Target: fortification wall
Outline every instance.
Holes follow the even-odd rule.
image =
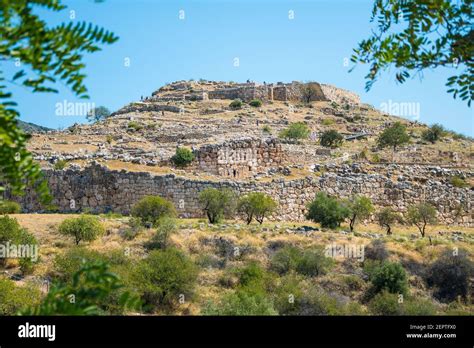
[[[154,176],[149,173],[134,173],[123,171],[111,171],[96,164],[81,170],[46,170],[45,175],[49,182],[49,187],[54,198],[53,202],[60,212],[77,212],[89,209],[95,212],[105,212],[112,211],[126,214],[139,199],[146,195],[159,195],[171,200],[182,217],[201,217],[202,212],[198,202],[198,193],[207,187],[229,187],[239,194],[257,191],[264,192],[272,196],[280,205],[272,220],[303,220],[307,203],[312,200],[317,192],[322,191],[341,197],[347,197],[353,194],[362,194],[370,197],[377,206],[389,205],[401,212],[405,212],[408,205],[425,200],[435,205],[439,212],[439,221],[446,224],[461,224],[467,226],[474,226],[472,203],[474,199],[474,191],[467,188],[457,188],[450,185],[447,177],[443,175],[423,178],[423,182],[406,179],[397,182],[386,175],[349,172],[328,172],[324,174],[290,181],[278,180],[263,183],[234,181],[195,181],[173,175]],[[35,194],[30,188],[24,196],[18,199],[25,211],[33,212],[42,210],[35,198]],[[396,171],[391,171],[391,175],[396,175]]]

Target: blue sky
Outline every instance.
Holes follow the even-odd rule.
[[[362,100],[379,108],[384,103],[419,103],[420,121],[428,124],[441,123],[450,129],[474,136],[473,112],[464,101],[456,100],[446,93],[445,80],[451,73],[450,69],[425,72],[423,81],[416,77],[402,85],[395,83],[393,72],[387,72],[367,94],[364,90],[366,67],[359,66],[349,74],[352,63],[344,64],[360,40],[368,37],[372,24],[369,22],[372,0],[185,0],[108,0],[98,4],[91,0],[68,0],[68,9],[51,15],[42,11],[50,24],[70,21],[70,10],[75,11],[75,21],[89,21],[111,30],[119,36],[120,40],[98,52],[85,57],[87,79],[86,83],[91,97],[89,102],[115,110],[128,103],[149,95],[165,83],[183,79],[198,79],[244,81],[248,79],[269,82],[300,80],[305,81],[311,80],[335,85],[358,93]],[[55,113],[57,103],[78,101],[71,92],[61,86],[58,94],[33,94],[16,86],[11,86],[23,120],[54,128],[69,126],[75,122],[85,122],[85,117],[59,116]],[[15,67],[7,65],[6,72],[14,72]],[[234,67],[234,58],[239,58],[240,66]],[[289,19],[290,11],[294,12],[294,19]],[[184,19],[180,19],[180,11],[184,11]]]

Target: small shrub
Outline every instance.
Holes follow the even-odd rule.
[[[112,135],[110,135],[110,134],[106,136],[106,141],[109,145],[110,144],[112,143],[114,139]]]
[[[380,261],[384,261],[389,258],[389,253],[386,247],[386,245],[384,241],[380,239],[377,239],[372,241],[369,245],[365,247],[365,255],[364,255],[366,259]]]
[[[399,263],[394,263],[386,261],[379,266],[375,269],[373,273],[370,277],[370,279],[374,287],[374,291],[378,293],[383,290],[387,290],[391,293],[400,294],[404,294],[407,292],[408,286],[407,276],[406,272],[403,268]]]
[[[368,307],[372,314],[377,315],[392,315],[390,316],[399,315],[403,315],[403,307],[399,302],[399,298],[397,294],[394,294],[387,291],[382,291],[382,292],[374,296],[374,298],[369,302]]]
[[[294,271],[307,276],[317,276],[326,274],[328,270],[332,267],[334,263],[333,259],[326,257],[323,249],[317,248],[302,251],[296,247],[288,246],[281,249],[275,253],[271,260],[271,269],[280,274],[284,274],[289,272]]]
[[[203,312],[204,315],[215,315],[238,316],[245,316],[272,315],[276,315],[278,314],[274,307],[272,300],[265,295],[260,293],[255,293],[247,291],[244,289],[240,289],[235,292],[230,294],[224,295],[218,304],[208,303]]]
[[[88,242],[93,241],[105,233],[105,229],[97,217],[92,216],[88,215],[82,215],[77,218],[70,218],[66,219],[60,224],[58,229],[61,234],[74,237],[76,245],[77,245],[82,241]]]
[[[54,260],[54,266],[53,277],[58,280],[65,283],[72,281],[72,275],[80,270],[84,263],[99,262],[105,262],[106,260],[105,256],[96,251],[90,250],[85,248],[81,246],[68,249],[65,253],[56,256]]]
[[[304,250],[301,256],[298,260],[296,266],[296,271],[301,274],[308,276],[318,276],[326,274],[329,269],[334,265],[334,261],[331,257],[326,257],[323,249],[316,248],[308,250]]]
[[[444,136],[446,135],[446,131],[443,126],[438,124],[433,124],[429,129],[425,130],[422,134],[422,139],[429,142],[433,143],[433,144],[439,140]]]
[[[306,218],[316,222],[320,223],[322,227],[333,228],[339,227],[342,222],[348,217],[350,212],[346,205],[343,204],[335,198],[329,196],[322,192],[319,192],[316,196],[314,200],[307,206],[308,210]]]
[[[6,200],[0,202],[0,214],[17,214],[21,212],[21,207],[19,203],[12,201]]]
[[[188,298],[192,296],[197,276],[197,269],[193,262],[183,253],[175,249],[170,248],[165,250],[153,250],[146,259],[140,261],[134,274],[134,284],[145,306],[150,310],[156,309],[159,305],[167,308],[172,307],[179,301],[179,297],[182,295]]]
[[[139,131],[143,129],[143,125],[139,124],[137,121],[130,121],[128,124],[128,128],[133,131]]]
[[[334,148],[341,146],[344,139],[342,135],[338,132],[335,130],[329,130],[322,133],[320,140],[320,144],[325,147],[329,147]]]
[[[299,140],[306,139],[308,138],[310,134],[310,130],[306,124],[302,122],[297,122],[295,123],[291,123],[288,128],[285,129],[280,132],[279,137],[282,138],[286,139]]]
[[[121,233],[122,237],[126,240],[132,240],[142,231],[143,227],[140,219],[135,217],[131,217],[127,223],[127,227],[121,231]]]
[[[36,238],[25,229],[21,227],[16,219],[6,215],[1,217],[0,218],[0,245],[15,245],[19,247],[27,246],[31,249],[32,248],[37,248],[37,242]],[[32,270],[34,263],[38,260],[32,260],[35,255],[31,255],[27,257],[20,257],[19,262],[22,273],[27,274]],[[0,256],[0,265],[4,265],[7,259]]]
[[[158,222],[157,230],[151,241],[145,246],[149,249],[165,249],[169,247],[170,243],[170,237],[177,229],[177,225],[175,219],[170,217],[162,217]]]
[[[450,302],[455,300],[459,297],[466,299],[472,290],[471,280],[474,276],[474,264],[469,258],[466,251],[460,249],[456,254],[451,250],[447,250],[442,253],[438,260],[429,266],[426,273],[425,278],[429,286],[435,287],[434,297],[444,302]]]
[[[238,99],[236,99],[232,101],[229,105],[230,108],[233,109],[242,109],[240,108],[244,105],[243,104],[242,100]]]
[[[39,289],[30,285],[24,286],[16,286],[14,282],[6,278],[0,277],[0,315],[4,316],[11,315],[16,315],[20,311],[30,306],[34,306],[39,303],[41,296]]]
[[[54,170],[61,170],[65,169],[66,165],[67,167],[68,162],[65,160],[57,160],[54,164]]]
[[[143,226],[152,226],[156,227],[160,218],[165,217],[172,217],[176,216],[176,211],[173,203],[159,196],[145,196],[132,207],[131,214],[133,216],[140,219]]]
[[[203,210],[207,217],[210,223],[214,224],[219,222],[225,217],[231,217],[235,211],[236,207],[237,201],[235,194],[231,190],[227,189],[223,189],[207,188],[199,193],[199,201],[201,205]]]
[[[262,102],[262,101],[258,99],[254,99],[249,102],[249,104],[250,106],[255,107],[261,107],[263,103]]]
[[[194,153],[190,149],[183,147],[178,147],[175,154],[171,159],[174,164],[178,167],[185,167],[191,163],[194,159],[195,158]]]
[[[270,126],[266,125],[265,124],[262,128],[262,131],[265,133],[271,134],[271,130]]]
[[[453,176],[450,181],[451,185],[458,188],[464,188],[469,187],[469,185],[465,180],[458,176]]]
[[[332,119],[328,118],[322,120],[322,125],[326,126],[330,126],[334,124],[336,122]]]

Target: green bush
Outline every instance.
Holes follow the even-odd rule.
[[[136,309],[139,305],[139,300],[128,292],[122,292],[123,285],[119,277],[113,273],[109,271],[109,267],[106,263],[100,262],[84,262],[78,271],[71,275],[71,281],[67,283],[58,283],[53,285],[48,293],[38,306],[32,306],[22,312],[23,315],[101,315],[110,313],[110,309],[120,308],[120,313],[129,309]],[[116,294],[120,294],[120,298],[115,298]]]
[[[38,243],[35,237],[25,229],[21,227],[16,219],[6,215],[1,217],[0,218],[0,245],[15,245],[19,247],[27,246],[30,248],[37,248]],[[37,260],[32,260],[35,255],[31,255],[28,257],[19,257],[19,262],[20,268],[23,274],[29,273],[32,269],[34,264]],[[0,258],[0,264],[5,264],[7,258]]]
[[[166,249],[170,244],[170,237],[177,229],[177,225],[175,219],[170,217],[163,217],[158,222],[157,230],[155,234],[152,238],[151,241],[146,244],[147,249]]]
[[[266,125],[265,124],[262,128],[262,131],[265,133],[271,134],[271,130],[270,126]]]
[[[262,101],[258,99],[254,99],[249,102],[249,104],[250,106],[255,107],[261,107],[263,103],[262,102]]]
[[[203,210],[207,217],[210,223],[214,224],[219,222],[225,217],[232,217],[236,209],[237,201],[235,194],[231,190],[227,189],[223,189],[207,188],[199,193],[199,201]]]
[[[65,160],[59,160],[54,163],[54,169],[57,170],[61,170],[65,169],[66,165],[67,167],[68,162]]]
[[[322,125],[327,126],[333,125],[336,122],[332,119],[328,118],[322,120]]]
[[[249,225],[254,217],[261,225],[265,217],[275,211],[277,207],[277,203],[269,196],[263,193],[259,192],[253,192],[242,197],[238,200],[237,210],[244,215],[246,221]]]
[[[285,139],[299,140],[306,139],[308,138],[310,134],[310,130],[309,128],[305,123],[301,122],[297,122],[295,123],[291,123],[288,128],[285,129],[280,132],[279,137]]]
[[[6,201],[0,201],[0,214],[17,214],[21,212],[21,207],[19,203],[12,201],[4,200]]]
[[[152,311],[160,306],[167,308],[173,307],[180,299],[182,295],[186,301],[192,296],[197,276],[197,267],[184,253],[172,248],[164,250],[153,250],[146,259],[140,261],[134,273],[134,285],[143,302],[147,309]]]
[[[296,269],[297,263],[301,256],[301,250],[295,247],[291,246],[285,246],[276,252],[271,259],[270,268],[274,271],[281,275],[285,274],[291,271]]]
[[[140,219],[136,217],[130,217],[127,223],[127,227],[122,230],[121,229],[121,234],[124,239],[127,240],[132,240],[143,230],[143,226]]]
[[[325,254],[324,249],[320,248],[312,248],[314,249],[304,250],[296,265],[296,271],[301,274],[308,276],[318,276],[326,274],[329,269],[334,265],[334,261],[331,257],[326,257]]]
[[[382,291],[382,292],[374,296],[368,305],[369,309],[373,315],[390,315],[392,316],[397,315],[403,315],[403,308],[401,303],[399,303],[399,295],[391,293],[387,291]]]
[[[453,176],[450,181],[450,182],[454,187],[461,188],[465,188],[469,187],[469,185],[465,180],[458,176]]]
[[[77,218],[70,218],[66,219],[60,224],[58,229],[61,234],[74,237],[77,246],[81,241],[89,242],[95,240],[106,232],[104,227],[97,217],[92,216],[88,215],[82,215]]]
[[[297,315],[301,309],[301,300],[304,298],[305,290],[302,283],[304,279],[303,277],[294,273],[290,273],[279,278],[279,283],[276,287],[274,291],[275,302],[275,307],[280,315]]]
[[[428,299],[423,299],[411,297],[401,297],[397,294],[394,294],[384,290],[373,297],[370,301],[368,305],[370,312],[375,315],[407,315],[411,316],[422,315],[436,315],[436,306]]]
[[[31,285],[21,286],[16,286],[14,282],[6,278],[0,277],[0,315],[4,316],[9,315],[15,315],[23,309],[30,306],[34,306],[39,303],[41,296],[40,290]]]
[[[240,289],[235,292],[230,294],[224,295],[218,304],[210,303],[204,308],[203,313],[205,315],[216,315],[239,316],[277,315],[278,314],[274,307],[272,300],[265,295],[260,293],[249,292],[244,289]]]
[[[446,135],[446,131],[443,126],[438,124],[433,124],[429,129],[425,130],[422,134],[422,139],[429,142],[434,143],[439,140],[444,136]]]
[[[239,109],[241,108],[243,104],[242,100],[238,99],[236,99],[232,101],[229,105],[230,108],[235,109]]]
[[[84,263],[105,262],[107,261],[106,257],[102,254],[96,251],[90,250],[86,248],[81,246],[82,247],[75,247],[68,249],[65,253],[57,255],[54,259],[54,265],[53,278],[62,282],[66,283],[72,281],[72,275],[80,270]]]
[[[373,285],[374,291],[378,293],[384,290],[386,290],[391,293],[400,294],[406,294],[408,289],[408,284],[406,271],[403,268],[399,263],[395,263],[384,261],[379,266],[375,268],[373,272],[370,276],[370,280]]]
[[[348,217],[350,212],[346,205],[342,203],[337,199],[327,195],[323,192],[319,192],[316,196],[314,200],[308,205],[308,211],[305,217],[315,222],[319,222],[322,227],[330,228],[334,228],[339,227],[342,222]]]
[[[177,146],[175,155],[171,158],[172,162],[178,167],[185,167],[191,163],[194,159],[194,153],[190,149],[183,147],[178,147]]]
[[[335,130],[329,130],[322,133],[320,140],[320,144],[325,147],[329,147],[334,148],[341,146],[344,139],[342,135],[338,132]]]
[[[145,196],[132,207],[131,214],[133,216],[140,219],[143,226],[148,226],[146,227],[154,226],[156,227],[160,218],[165,217],[172,217],[176,216],[176,211],[173,203],[159,196]]]
[[[326,274],[333,265],[335,260],[325,256],[324,250],[321,248],[315,248],[306,250],[302,250],[292,246],[288,246],[281,249],[275,253],[271,260],[271,264],[270,265],[271,269],[280,274],[284,274],[291,271],[295,271],[303,275],[310,276],[317,276]]]
[[[429,266],[426,272],[425,277],[428,285],[435,288],[434,296],[441,301],[446,302],[450,302],[455,300],[459,297],[467,299],[472,291],[472,287],[471,280],[474,276],[474,264],[470,259],[467,252],[460,248],[455,254],[452,250],[445,250],[435,262]]]
[[[128,128],[133,131],[139,131],[143,129],[143,125],[139,124],[137,121],[130,121],[128,124]]]

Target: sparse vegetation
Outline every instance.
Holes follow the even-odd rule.
[[[65,169],[68,163],[66,160],[57,160],[54,164],[54,169],[57,170],[61,170]]]
[[[451,184],[455,187],[460,188],[464,188],[469,187],[469,184],[462,178],[458,176],[453,176],[450,181]]]
[[[289,127],[280,132],[279,137],[284,139],[299,140],[307,139],[308,138],[310,134],[310,130],[306,124],[302,122],[297,122],[296,123],[292,123]]]
[[[430,142],[434,144],[444,136],[446,135],[446,131],[443,126],[438,124],[434,124],[422,133],[422,136],[423,140]]]

